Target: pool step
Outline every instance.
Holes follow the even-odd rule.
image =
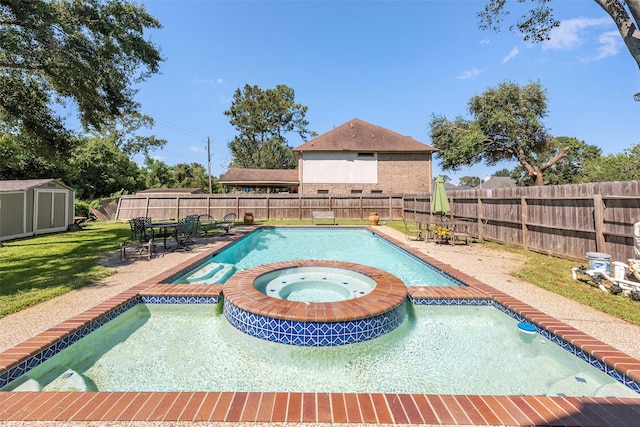
[[[218,263],[213,263],[213,261],[186,278],[188,283],[211,284],[222,283],[237,271],[236,267],[232,264]]]
[[[42,391],[63,391],[67,392],[72,391],[81,391],[79,392],[89,391],[84,376],[71,369],[69,369],[42,388]]]

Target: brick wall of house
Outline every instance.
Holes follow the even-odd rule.
[[[328,194],[356,194],[360,192],[364,194],[375,192],[384,194],[411,193],[431,192],[432,172],[431,153],[378,153],[378,184],[372,184],[306,184],[302,184],[302,194],[316,194],[320,191],[328,191]]]

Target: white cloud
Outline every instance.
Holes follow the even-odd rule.
[[[191,145],[189,149],[191,152],[200,153],[204,153],[205,151],[204,147],[202,146]]]
[[[584,43],[581,37],[583,31],[593,27],[608,26],[612,24],[610,17],[597,18],[599,19],[587,18],[578,18],[561,21],[560,26],[551,30],[550,35],[550,40],[544,42],[543,49],[551,49],[560,50],[576,48]]]
[[[462,74],[456,77],[459,79],[462,80],[471,78],[475,77],[481,73],[482,71],[477,69],[474,67],[470,70],[466,71]]]
[[[194,79],[194,83],[199,84],[221,84],[223,83],[223,79],[221,78],[217,78],[219,79]]]
[[[479,44],[490,44],[490,40],[488,39],[484,39],[480,41]]]
[[[613,56],[617,54],[620,50],[623,43],[619,32],[614,30],[607,32],[601,34],[598,39],[600,45],[597,49],[597,54],[593,60],[598,60],[609,56]]]
[[[503,58],[502,62],[505,63],[509,61],[518,55],[519,51],[520,50],[516,47],[514,47],[509,53],[506,57]]]

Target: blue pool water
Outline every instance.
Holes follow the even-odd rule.
[[[258,230],[217,254],[207,263],[175,280],[174,283],[223,283],[236,271],[271,263],[298,260],[331,260],[356,263],[382,269],[398,277],[408,286],[460,286],[460,283],[427,263],[415,257],[368,230],[364,229],[304,228],[264,228]],[[204,269],[209,269],[212,273],[199,273]],[[221,269],[214,272],[212,264]]]
[[[300,347],[277,344],[248,336],[229,325],[222,314],[220,305],[152,305],[139,304],[27,373],[4,389],[61,391],[83,390],[119,391],[272,391],[403,393],[600,396],[639,397],[635,392],[539,335],[525,336],[518,330],[517,321],[493,307],[421,306],[408,305],[408,318],[399,328],[377,339],[346,346],[324,347]]]

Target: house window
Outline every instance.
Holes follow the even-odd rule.
[[[371,190],[371,193],[374,194],[382,194],[383,191],[381,190]]]
[[[351,192],[351,194],[361,194],[362,192],[362,190],[360,189],[352,189]]]
[[[374,158],[375,156],[373,152],[359,152],[358,154],[357,152],[357,157],[362,158]]]
[[[317,189],[317,194],[328,194],[329,192],[329,190],[325,189],[319,189],[318,191]]]

